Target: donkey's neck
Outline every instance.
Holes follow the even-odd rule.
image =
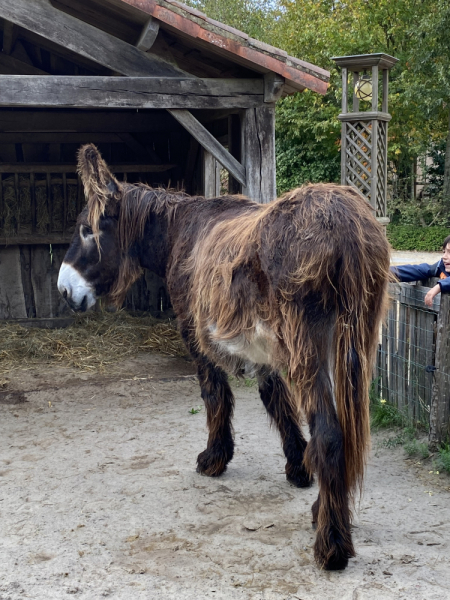
[[[171,253],[174,240],[183,229],[183,224],[196,199],[183,194],[171,194],[162,190],[153,190],[149,188],[141,188],[141,195],[135,190],[136,194],[135,198],[138,202],[140,208],[132,207],[136,212],[132,219],[135,224],[138,220],[144,226],[136,226],[135,230],[137,234],[134,241],[129,245],[129,251],[139,262],[141,267],[149,269],[161,277],[165,277]]]
[[[177,264],[183,264],[188,258],[197,240],[216,223],[224,219],[235,217],[244,212],[257,210],[261,206],[247,199],[225,196],[209,199],[181,194],[171,194],[164,191],[147,188],[140,197],[139,188],[132,191],[137,196],[138,205],[133,205],[129,214],[134,213],[132,219],[133,225],[129,228],[140,232],[129,249],[139,261],[141,267],[149,269],[162,277],[173,271]],[[142,229],[135,223],[146,223]]]
[[[131,248],[131,252],[137,252],[140,265],[154,272],[161,277],[165,277],[170,249],[168,237],[169,225],[167,216],[163,213],[158,214],[153,211],[150,211],[144,230],[142,238]]]

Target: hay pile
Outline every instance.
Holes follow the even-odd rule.
[[[75,367],[83,371],[94,372],[110,372],[117,367],[118,360],[133,356],[141,352],[158,352],[171,356],[186,356],[186,351],[178,332],[173,322],[161,322],[150,316],[140,317],[132,316],[124,311],[114,313],[90,313],[77,317],[75,323],[64,329],[46,329],[26,328],[16,324],[6,322],[0,324],[0,378],[17,369],[31,368],[43,364],[50,365],[56,363],[63,366]]]

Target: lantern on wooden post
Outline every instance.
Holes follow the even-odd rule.
[[[341,183],[357,189],[371,205],[378,220],[385,225],[390,221],[386,216],[387,176],[387,129],[391,116],[388,112],[388,72],[399,60],[386,54],[362,55],[331,58],[342,70],[342,112],[338,117],[342,124],[341,153]],[[351,75],[352,103],[352,110],[349,110],[349,75]],[[379,83],[380,70],[382,74],[381,93]],[[379,99],[381,94],[381,108]]]

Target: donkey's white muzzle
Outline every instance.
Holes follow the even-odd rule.
[[[57,283],[58,289],[62,296],[73,310],[83,312],[94,306],[96,302],[96,297],[92,287],[80,274],[77,270],[67,263],[63,262],[60,269]]]

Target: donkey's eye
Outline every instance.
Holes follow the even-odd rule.
[[[89,226],[85,225],[81,225],[80,229],[80,233],[82,238],[87,239],[94,234],[92,230]]]

